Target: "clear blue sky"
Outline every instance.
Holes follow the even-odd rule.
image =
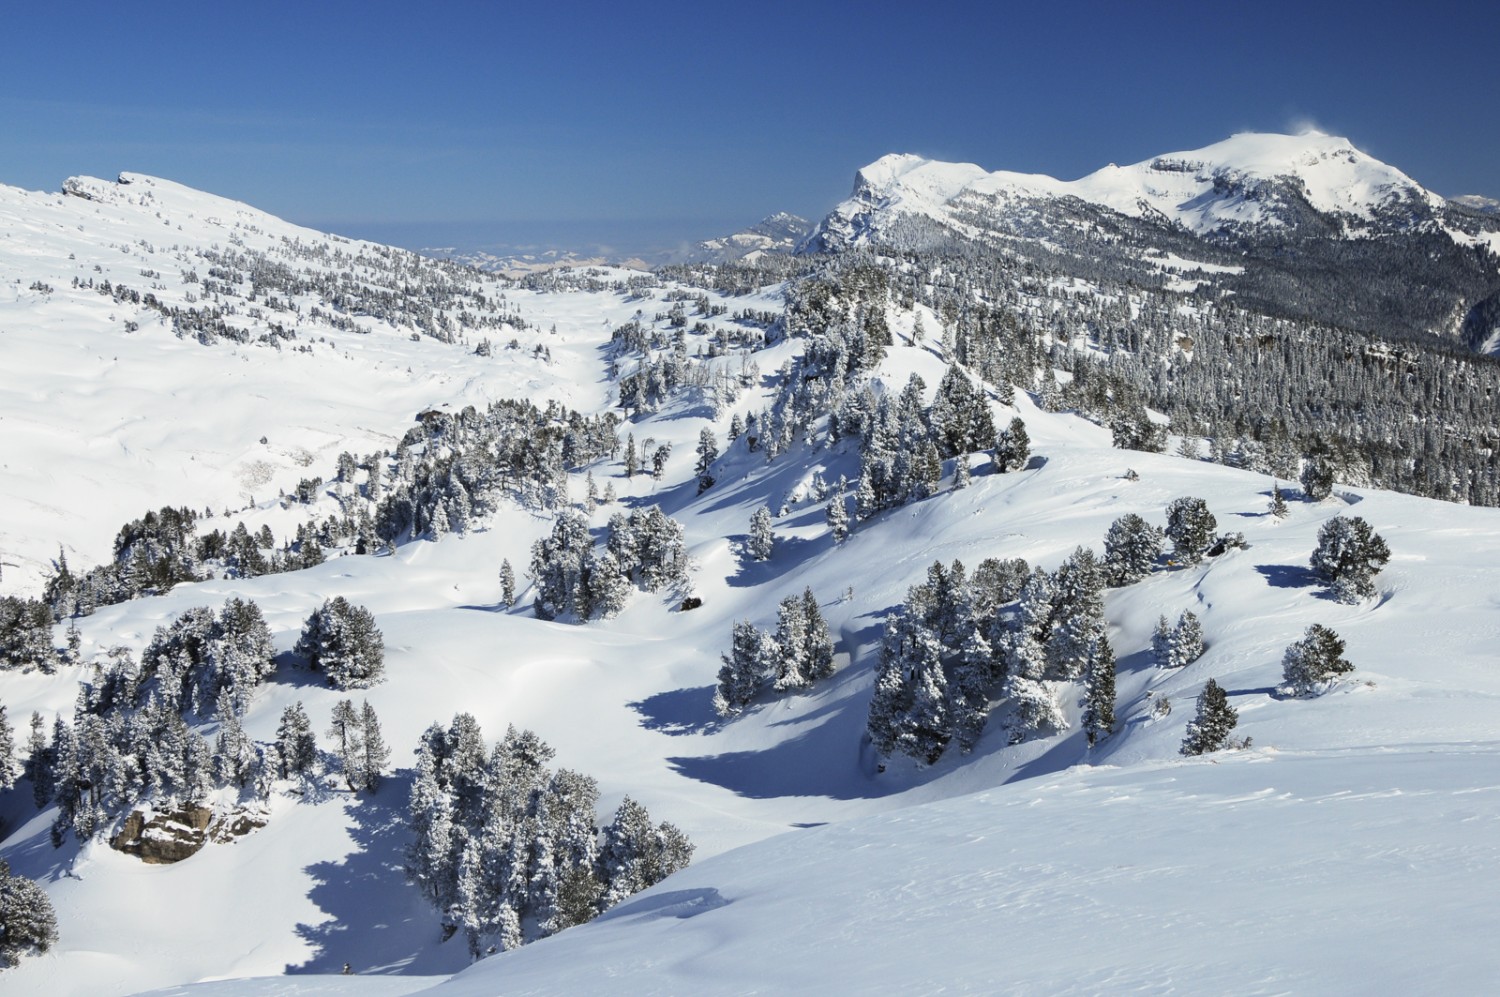
[[[1240,130],[1287,130],[1307,121],[1344,136],[1440,193],[1500,194],[1500,2],[1357,3],[915,2],[595,3],[430,2],[52,3],[12,0],[3,13],[4,58],[0,60],[0,183],[54,191],[69,174],[152,173],[245,201],[295,221],[405,244],[612,239],[635,227],[659,240],[711,235],[782,209],[816,218],[847,193],[855,169],[889,150],[1074,178],[1101,166],[1207,144]]]

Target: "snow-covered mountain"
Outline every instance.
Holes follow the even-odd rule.
[[[67,832],[56,849],[26,780],[0,798],[0,848],[15,873],[40,880],[59,914],[60,942],[0,976],[6,994],[405,994],[929,991],[1099,992],[1119,989],[1329,993],[1374,989],[1479,991],[1495,978],[1500,807],[1493,711],[1500,685],[1492,660],[1500,512],[1341,484],[1319,502],[1288,489],[1288,515],[1271,516],[1268,474],[1191,458],[1197,440],[1174,438],[1183,455],[1116,449],[1108,429],[1044,401],[1074,373],[1051,363],[1085,333],[1061,327],[1035,350],[1046,375],[1017,389],[978,384],[996,425],[1023,420],[1034,458],[1003,474],[983,452],[940,461],[930,495],[868,514],[838,543],[824,510],[857,494],[862,450],[852,401],[838,433],[814,401],[848,375],[850,398],[886,399],[930,406],[955,357],[953,315],[891,290],[867,258],[812,287],[695,284],[620,268],[559,268],[525,286],[388,248],[299,229],[231,201],[132,174],[117,182],[71,180],[67,197],[0,189],[0,448],[0,593],[35,595],[61,543],[75,571],[113,557],[116,530],[151,507],[202,509],[198,531],[270,528],[277,538],[376,508],[368,493],[336,480],[342,451],[404,487],[413,471],[450,458],[448,483],[493,460],[425,431],[505,398],[566,405],[582,418],[624,413],[619,449],[570,464],[562,487],[599,537],[614,514],[656,505],[682,525],[690,566],[687,585],[631,595],[617,616],[582,624],[534,619],[529,557],[561,510],[504,496],[456,531],[417,530],[377,556],[334,541],[321,564],[248,578],[226,569],[77,618],[78,656],[55,670],[0,669],[0,697],[21,745],[30,713],[72,721],[79,689],[117,647],[139,658],[158,626],[234,596],[261,606],[277,653],[275,672],[250,695],[242,726],[265,747],[288,706],[304,705],[320,738],[345,691],[327,687],[291,653],[308,614],[334,595],[368,607],[384,636],[386,681],[364,691],[394,751],[379,791],[349,793],[328,756],[312,780],[273,780],[264,826],[160,867]],[[1000,694],[970,754],[951,748],[933,765],[877,757],[865,733],[886,623],[935,562],[1023,559],[1051,571],[1131,512],[1156,525],[1179,496],[1197,496],[1244,545],[1194,564],[1168,563],[1102,597],[1117,666],[1116,731],[1088,746],[1078,680],[1052,686],[1066,729],[1014,739]],[[589,923],[477,963],[405,876],[413,750],[428,725],[468,711],[492,742],[511,724],[536,731],[564,766],[596,777],[605,813],[628,794],[696,842],[695,864]],[[763,694],[732,720],[714,713],[713,692],[737,622],[775,629],[783,599],[812,590],[835,641],[834,673],[800,692]],[[1391,546],[1372,599],[1334,601],[1307,566],[1322,527],[1339,516],[1364,518]],[[1356,669],[1316,699],[1282,693],[1282,652],[1314,622],[1337,630]],[[1208,679],[1227,689],[1249,748],[1190,759],[1178,751]],[[835,380],[797,362],[857,320],[891,341]],[[1150,650],[1158,618],[1191,610],[1203,623],[1205,654],[1181,668],[1158,668]],[[1062,294],[1095,295],[1127,316],[1137,301],[1025,273],[1015,305],[1028,323],[1057,314]],[[892,169],[891,196],[963,199],[948,170],[906,183]],[[775,514],[768,558],[748,553],[749,521],[763,507]],[[816,332],[773,320],[792,299],[825,322]],[[641,405],[624,380],[649,367],[657,398]],[[519,605],[502,606],[501,562],[517,567]],[[626,461],[648,448],[663,455],[659,476]],[[1207,350],[1183,348],[1172,363],[1188,371]],[[223,785],[206,802],[228,808],[239,796]],[[1173,222],[1184,243],[1227,254]],[[1071,362],[1110,364],[1083,344]],[[700,462],[705,429],[721,452]]]
[[[904,154],[887,155],[857,172],[852,195],[821,221],[804,246],[812,252],[879,244],[932,246],[973,241],[1096,279],[1101,273],[1120,282],[1173,281],[1187,273],[1204,292],[1237,293],[1259,306],[1386,336],[1452,335],[1483,351],[1494,335],[1485,305],[1500,289],[1500,223],[1469,206],[1459,211],[1396,169],[1358,150],[1348,140],[1312,131],[1296,135],[1243,133],[1202,149],[1165,154],[1128,166],[1111,165],[1073,181],[935,161]]]

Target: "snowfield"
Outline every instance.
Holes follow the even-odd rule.
[[[721,410],[689,397],[621,429],[673,445],[661,482],[605,459],[588,469],[621,500],[594,513],[596,528],[622,507],[655,503],[685,525],[699,610],[678,611],[683,592],[637,593],[618,618],[579,625],[534,620],[524,579],[515,609],[499,606],[502,558],[522,572],[551,519],[510,505],[468,533],[249,580],[213,579],[107,608],[79,621],[85,662],[119,644],[137,652],[183,610],[242,596],[261,605],[280,651],[290,650],[307,615],[334,594],[370,608],[385,637],[387,681],[363,693],[380,716],[396,768],[376,794],[352,796],[332,777],[302,799],[278,793],[267,827],[171,866],[147,866],[99,841],[54,849],[26,786],[0,798],[4,856],[16,873],[41,879],[59,914],[60,944],[0,976],[7,995],[309,995],[843,992],[854,993],[1246,993],[1487,992],[1500,976],[1500,743],[1497,739],[1500,513],[1359,488],[1269,516],[1270,479],[1203,461],[1112,449],[1109,431],[1018,394],[1014,407],[992,403],[998,425],[1023,417],[1035,456],[1026,470],[997,476],[976,456],[972,484],[882,513],[834,545],[810,482],[859,475],[855,441],[797,447],[773,462],[723,440],[731,418],[766,406],[796,340],[758,353],[759,382]],[[137,315],[70,279],[97,275],[184,296],[183,259],[139,243],[227,240],[238,216],[246,239],[341,243],[166,182],[134,177],[130,185],[87,186],[98,201],[0,190],[0,397],[2,593],[36,593],[60,542],[76,569],[104,559],[122,522],[164,503],[232,512],[199,528],[270,525],[281,540],[305,517],[338,509],[328,493],[310,508],[276,500],[305,476],[331,478],[338,452],[393,445],[420,410],[522,396],[601,413],[617,400],[603,348],[616,326],[668,310],[663,286],[642,299],[608,285],[632,274],[600,270],[601,287],[537,290],[465,276],[527,325],[491,356],[373,320],[364,336],[308,325],[284,345],[181,340],[153,313]],[[1171,499],[1203,497],[1224,531],[1243,531],[1249,547],[1108,592],[1105,605],[1118,666],[1117,732],[1089,750],[1079,726],[1081,685],[1060,697],[1071,729],[1011,746],[998,713],[971,755],[881,766],[863,734],[883,622],[935,560],[1020,557],[1051,570],[1129,511],[1160,525]],[[511,724],[538,732],[564,765],[597,777],[606,815],[627,793],[696,842],[695,864],[586,925],[471,966],[461,938],[441,941],[437,915],[403,879],[406,794],[419,733],[468,711],[493,741]],[[837,672],[805,693],[769,698],[726,723],[710,707],[716,674],[736,620],[774,625],[777,601],[811,587],[837,641]],[[1393,551],[1373,599],[1351,607],[1331,600],[1306,567],[1321,524],[1340,513],[1366,518]],[[1316,700],[1280,695],[1282,651],[1313,622],[1336,629],[1357,669]],[[284,706],[302,701],[321,736],[340,694],[288,663],[254,695],[244,726],[269,742]],[[932,392],[942,375],[940,318],[891,310],[896,340],[879,374],[893,392],[919,372]],[[32,711],[69,716],[86,666],[0,674],[0,696],[20,737]],[[1209,677],[1227,689],[1251,748],[1188,759],[1177,754],[1198,693]],[[1207,653],[1181,670],[1158,670],[1148,648],[1159,614],[1200,617]],[[779,511],[770,561],[750,562],[740,549],[752,511]],[[714,487],[696,495],[693,446],[707,424],[724,444]],[[780,309],[778,287],[743,297],[709,296],[729,309]]]

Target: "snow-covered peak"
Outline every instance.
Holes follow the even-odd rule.
[[[1305,206],[1336,220],[1347,231],[1365,230],[1391,209],[1408,203],[1418,209],[1440,210],[1444,202],[1398,170],[1360,151],[1347,139],[1310,130],[1297,135],[1242,133],[1200,149],[1170,153],[1125,166],[1112,164],[1074,181],[1008,171],[988,172],[973,164],[940,162],[909,154],[888,154],[858,171],[851,197],[836,208],[818,230],[824,244],[869,238],[902,216],[922,216],[951,225],[955,206],[976,197],[992,202],[995,211],[1013,203],[1070,197],[1135,218],[1148,216],[1175,223],[1201,235],[1241,226],[1286,227]]]

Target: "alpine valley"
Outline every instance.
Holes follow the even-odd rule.
[[[312,231],[227,199],[142,174],[64,180],[59,194],[0,187],[0,953],[0,990],[17,995],[403,995],[706,993],[1488,992],[1500,976],[1500,891],[1499,588],[1500,214],[1485,196],[1440,197],[1338,137],[1250,134],[1065,181],[891,154],[857,171],[852,195],[813,225],[789,215],[650,259],[504,258],[451,248],[432,256]]]

